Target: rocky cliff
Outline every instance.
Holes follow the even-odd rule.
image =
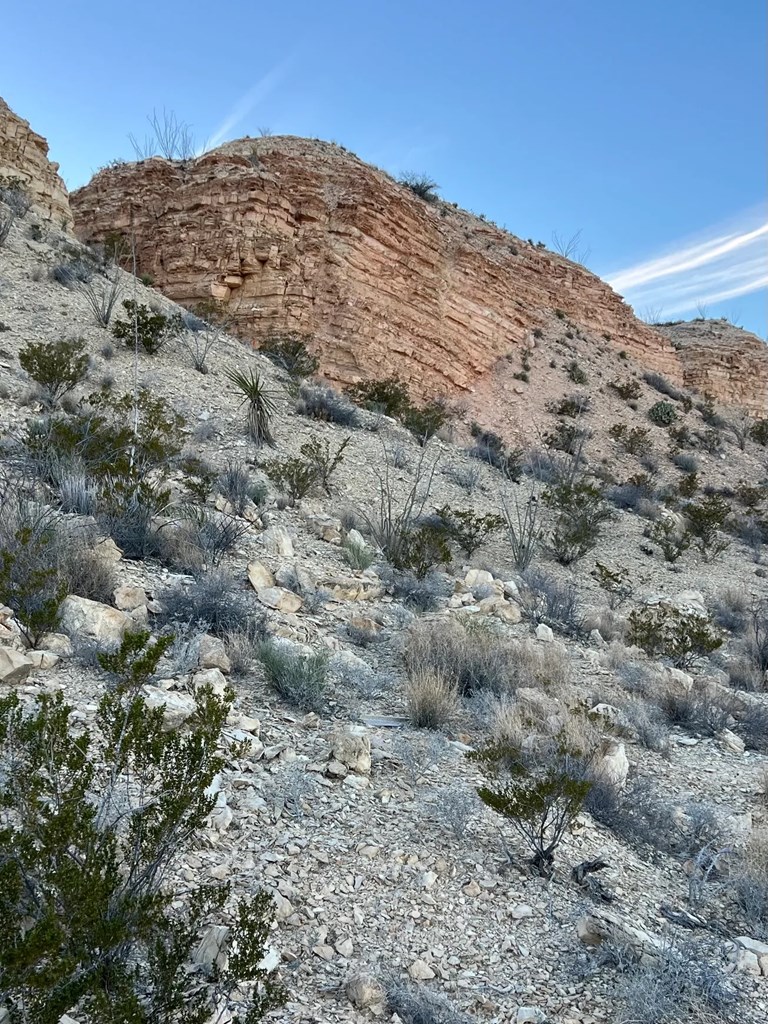
[[[240,334],[256,343],[271,333],[290,331],[310,335],[325,377],[339,384],[399,372],[417,396],[463,395],[471,406],[471,395],[505,359],[516,359],[539,338],[562,336],[565,322],[595,343],[610,346],[683,385],[687,366],[669,339],[637,319],[619,295],[584,267],[522,240],[445,202],[427,203],[387,175],[335,145],[288,136],[231,142],[195,160],[175,163],[158,158],[107,168],[71,197],[78,235],[94,242],[115,230],[134,234],[141,273],[149,274],[168,296],[188,306],[210,297],[227,304]],[[736,359],[723,380],[718,374],[709,382],[719,397],[764,409],[768,392],[768,354],[758,354],[743,373]]]
[[[41,215],[47,219],[56,221],[57,226],[65,229],[73,225],[67,189],[58,174],[58,165],[48,160],[48,144],[44,138],[32,130],[28,122],[18,117],[0,97],[0,183],[4,179],[19,179]]]

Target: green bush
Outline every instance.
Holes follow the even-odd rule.
[[[167,342],[180,334],[185,326],[180,314],[167,315],[146,305],[129,299],[122,302],[127,315],[126,319],[117,319],[113,326],[113,335],[119,340],[123,341],[127,347],[132,348],[137,342],[150,355],[156,354]]]
[[[698,490],[699,486],[699,480],[698,473],[694,471],[683,475],[678,484],[678,492],[681,497],[686,498],[692,498]]]
[[[400,418],[411,409],[411,400],[405,383],[398,376],[394,375],[388,378],[380,380],[363,381],[346,389],[346,393],[354,403],[372,411],[384,414],[396,419]]]
[[[287,495],[294,502],[304,497],[316,486],[320,486],[330,495],[330,482],[332,474],[343,460],[343,453],[351,438],[346,438],[336,451],[332,454],[328,440],[315,437],[300,447],[301,457],[294,457],[283,461],[269,460],[261,463],[261,469],[273,481],[280,491]]]
[[[629,616],[628,644],[640,647],[651,656],[670,659],[675,667],[683,669],[691,668],[697,661],[722,646],[723,640],[712,627],[711,619],[689,612],[685,612],[667,605],[632,610]]]
[[[648,411],[648,417],[655,425],[668,426],[675,422],[678,418],[677,412],[674,406],[669,402],[661,400],[653,404]]]
[[[591,404],[591,400],[589,396],[583,393],[575,393],[564,397],[547,408],[551,412],[555,415],[566,416],[572,418],[577,418],[589,411]]]
[[[665,561],[674,563],[689,549],[691,542],[691,535],[687,530],[683,531],[669,518],[659,518],[652,523],[648,529],[647,536],[661,548]]]
[[[82,339],[70,340],[61,339],[51,343],[38,343],[30,342],[19,351],[19,364],[43,390],[48,404],[52,407],[56,406],[64,395],[70,392],[85,379],[88,369],[89,359]]]
[[[424,201],[431,204],[436,204],[439,200],[437,193],[439,185],[426,175],[412,172],[407,172],[400,177],[399,182]]]
[[[588,377],[586,373],[574,359],[569,364],[567,368],[568,377],[575,383],[581,385],[586,385],[588,382]]]
[[[762,446],[768,446],[768,418],[763,418],[758,420],[751,426],[750,435],[754,441]]]
[[[543,500],[556,514],[556,523],[549,543],[556,558],[561,564],[568,565],[578,560],[597,545],[604,523],[613,518],[614,514],[606,503],[603,490],[593,483],[583,480],[574,479],[550,485],[543,493]]]
[[[296,334],[271,335],[262,342],[259,349],[266,356],[277,366],[284,370],[294,379],[299,380],[313,376],[319,368],[319,359],[308,351],[307,343],[309,339]]]
[[[549,763],[535,764],[521,750],[500,741],[469,754],[469,758],[479,764],[492,785],[478,788],[478,794],[484,803],[506,819],[524,842],[532,855],[529,861],[541,875],[547,877],[552,874],[555,853],[570,825],[579,813],[592,784],[580,777],[576,757],[563,743],[559,743],[556,754]]]
[[[473,422],[469,430],[476,442],[469,450],[470,457],[480,460],[497,469],[506,477],[514,482],[518,482],[522,474],[524,452],[522,448],[508,449],[500,436],[491,431],[483,430],[478,424]]]
[[[646,428],[630,428],[624,423],[615,423],[608,429],[609,436],[619,444],[626,453],[630,454],[645,455],[650,453],[653,447],[650,435],[650,431]]]
[[[68,592],[67,582],[58,564],[57,541],[54,521],[50,516],[41,516],[17,523],[14,532],[6,538],[0,550],[0,602],[12,609],[20,630],[30,645],[35,648],[47,633],[56,631],[59,615],[59,606]]]
[[[436,400],[419,407],[411,405],[402,414],[403,425],[410,431],[422,446],[432,437],[448,422],[449,414],[444,402]]]
[[[259,966],[272,921],[272,902],[264,891],[238,904],[225,946],[229,961],[209,970],[189,970],[202,928],[228,904],[230,892],[226,883],[173,882],[185,854],[197,840],[216,799],[207,790],[225,761],[217,752],[230,704],[203,688],[195,696],[196,710],[184,733],[165,728],[162,708],[148,710],[138,688],[155,670],[164,642],[149,644],[147,634],[129,635],[107,666],[119,679],[100,699],[93,726],[70,726],[71,708],[60,693],[40,695],[29,709],[15,692],[0,700],[0,758],[14,769],[0,774],[0,802],[7,812],[0,835],[0,979],[4,1006],[18,1024],[55,1024],[67,1012],[86,1024],[199,1024],[210,1019],[215,1000],[235,993],[239,981],[257,982],[253,997],[237,1021],[252,1024],[285,1000],[281,989]]]
[[[730,514],[730,505],[721,495],[709,494],[698,503],[689,502],[685,507],[684,513],[688,522],[688,530],[704,559],[710,561],[727,548],[729,543],[720,533]]]
[[[444,506],[438,510],[437,514],[443,525],[447,539],[457,544],[460,549],[469,557],[505,525],[505,520],[501,515],[493,514],[482,515],[469,510],[453,509],[448,506]]]
[[[639,382],[631,378],[623,380],[618,379],[611,382],[609,386],[623,399],[627,401],[631,401],[639,399],[642,393],[642,388]]]
[[[322,487],[326,494],[331,495],[331,477],[343,460],[343,454],[350,442],[350,437],[345,438],[335,452],[331,452],[330,444],[327,439],[321,439],[315,436],[300,447],[300,452],[310,465],[314,467],[315,475],[315,481]]]

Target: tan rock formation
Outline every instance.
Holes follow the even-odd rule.
[[[67,190],[58,173],[58,165],[48,159],[48,144],[44,138],[32,130],[28,122],[17,116],[0,97],[0,178],[19,178],[40,214],[65,229],[73,225]]]
[[[681,385],[684,379],[683,362],[668,339],[634,317],[632,311],[609,286],[580,265],[518,239],[493,225],[443,202],[428,204],[389,176],[335,145],[290,136],[231,142],[193,161],[174,163],[158,158],[103,170],[72,196],[77,234],[86,240],[99,240],[115,229],[136,235],[140,272],[150,274],[168,296],[188,306],[212,297],[228,305],[240,335],[257,343],[272,332],[292,331],[310,335],[325,377],[340,385],[399,372],[417,397],[469,394],[509,356],[534,344],[534,333],[556,324],[559,313],[601,344],[608,343]]]

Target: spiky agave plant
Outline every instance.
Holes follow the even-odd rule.
[[[248,374],[238,370],[228,370],[226,376],[245,396],[241,405],[247,405],[248,433],[258,447],[264,444],[271,446],[276,444],[270,428],[270,421],[276,410],[276,405],[272,393],[268,391],[263,380],[256,370],[249,369]]]

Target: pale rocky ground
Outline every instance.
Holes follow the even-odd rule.
[[[480,778],[463,753],[483,739],[478,717],[466,706],[443,737],[416,731],[406,725],[401,648],[412,614],[398,607],[374,569],[356,573],[343,561],[339,513],[370,508],[378,493],[375,472],[395,446],[403,448],[404,468],[391,471],[402,494],[411,485],[422,452],[403,428],[365,413],[367,428],[349,431],[298,416],[284,378],[266,358],[227,338],[210,357],[211,373],[200,375],[175,343],[154,357],[139,356],[139,381],[185,416],[191,432],[187,449],[218,467],[229,457],[256,463],[261,454],[246,440],[236,394],[224,376],[227,368],[255,366],[278,395],[275,458],[297,453],[301,443],[318,434],[335,444],[352,435],[331,496],[304,499],[296,508],[279,509],[271,498],[227,566],[248,589],[247,566],[257,561],[275,574],[294,565],[328,595],[318,608],[268,612],[271,632],[337,656],[332,664],[352,666],[342,677],[336,671],[324,714],[301,715],[275,698],[258,672],[236,685],[233,725],[253,736],[250,755],[229,763],[221,781],[226,806],[179,868],[182,877],[231,879],[235,894],[266,886],[276,893],[277,915],[271,954],[290,997],[274,1020],[317,1024],[396,1019],[377,1002],[358,1008],[347,983],[362,973],[399,976],[450,995],[458,1008],[489,1024],[531,1019],[588,1024],[616,1019],[610,970],[586,982],[575,968],[585,955],[576,922],[602,908],[568,880],[571,865],[599,857],[609,862],[602,879],[617,897],[609,911],[657,936],[668,925],[659,907],[685,908],[689,881],[679,859],[643,856],[583,814],[562,845],[554,877],[547,882],[510,863],[501,850],[499,829],[522,863],[524,852],[501,820],[483,810],[460,840],[435,821],[430,809],[448,785],[475,786]],[[0,435],[13,437],[38,407],[17,361],[18,349],[28,341],[81,335],[94,359],[85,395],[109,375],[119,396],[133,387],[134,355],[93,324],[83,296],[48,279],[48,271],[73,244],[51,229],[42,243],[27,237],[28,222],[16,226],[0,260]],[[737,845],[768,820],[762,789],[768,757],[674,730],[665,756],[625,738],[630,778],[650,778],[676,803],[692,798],[710,803]],[[636,457],[618,455],[605,430],[612,422],[645,425],[644,411],[661,396],[646,386],[635,413],[604,385],[639,371],[607,346],[602,353],[571,338],[556,349],[545,336],[531,353],[530,385],[520,389],[536,396],[533,417],[527,404],[517,415],[521,436],[534,437],[553,425],[545,402],[577,390],[589,391],[594,402],[584,422],[596,433],[586,449],[592,463],[605,462],[619,480],[640,470]],[[651,596],[699,590],[707,607],[728,586],[768,598],[768,579],[737,540],[713,565],[689,551],[675,568],[642,552],[644,519],[620,512],[597,549],[568,571],[540,554],[536,566],[578,583],[584,606],[600,609],[606,600],[590,574],[596,560],[628,567],[636,587],[629,608]],[[626,696],[604,645],[563,639],[537,640],[531,622],[508,623],[495,616],[494,626],[516,640],[563,647],[569,679],[558,696],[583,709]],[[457,442],[434,440],[427,457],[440,459],[430,503],[497,511],[501,476],[482,465],[481,483],[471,499],[442,473],[444,466],[476,465]],[[25,695],[60,687],[85,719],[91,716],[104,681],[66,655],[54,667],[32,672],[20,685]],[[449,570],[457,593],[436,617],[482,611],[464,580],[470,568],[489,569],[498,581],[517,579],[502,535],[466,564],[457,561]],[[751,443],[744,454],[727,440],[722,457],[697,454],[705,480],[717,486],[766,478],[766,451]],[[118,582],[143,588],[149,602],[178,577],[158,564],[119,560]],[[768,977],[743,974],[749,996],[739,1019],[756,1024],[768,1015]],[[383,641],[361,649],[349,641],[343,627],[354,616],[381,624]],[[706,912],[727,923],[730,936],[744,935],[726,892],[714,886]],[[657,454],[670,481],[681,475],[667,462],[664,430],[652,427]],[[576,358],[590,379],[581,389],[568,380],[562,365]],[[351,755],[334,742],[349,725],[363,738]],[[158,293],[137,284],[137,298],[172,308]],[[723,682],[717,666],[704,661],[696,672]],[[11,628],[5,628],[5,648],[22,649]],[[191,681],[180,677],[172,684],[183,700]],[[409,770],[406,739],[422,762]],[[199,440],[201,423],[211,436]]]

